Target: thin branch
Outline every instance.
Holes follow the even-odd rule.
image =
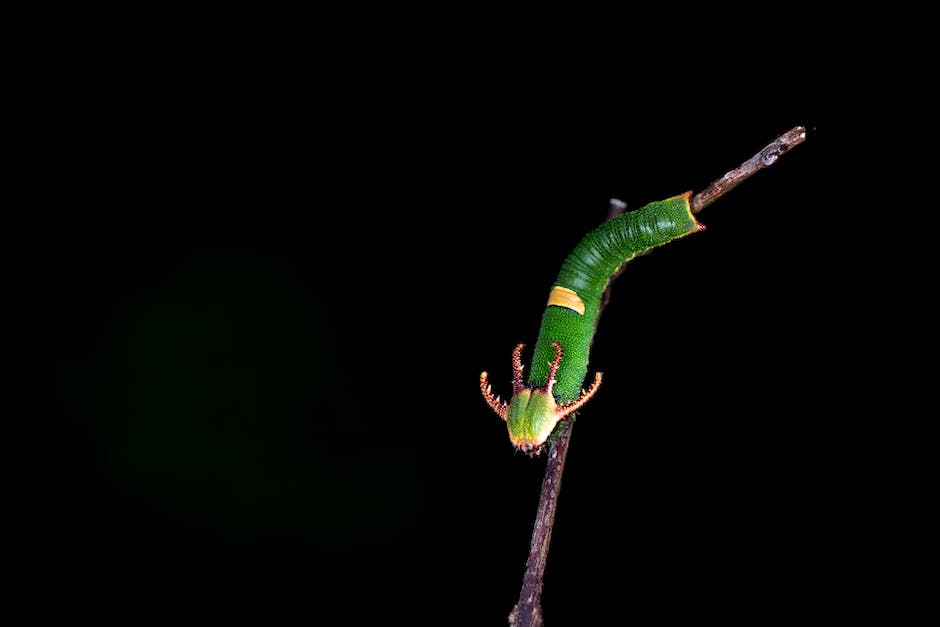
[[[543,581],[559,492],[573,425],[572,421],[564,420],[559,433],[551,445],[548,453],[538,508],[519,600],[509,616],[509,624],[513,627],[541,627],[543,623],[540,601],[543,589]],[[753,157],[711,184],[691,199],[691,211],[697,213],[759,170],[771,165],[780,157],[805,139],[805,127],[797,126],[779,137],[765,147]],[[625,210],[626,204],[616,199],[610,199],[608,219],[615,217]],[[601,301],[601,313],[608,302],[610,284]],[[610,278],[611,284],[619,273]]]
[[[542,484],[541,493],[525,574],[519,600],[509,617],[509,624],[514,627],[534,627],[543,625],[540,602],[543,586],[543,578],[555,515],[556,506],[573,424],[569,423],[555,439],[549,450],[545,473]]]
[[[624,213],[627,207],[627,203],[616,198],[610,198],[608,202],[608,208],[607,221]]]
[[[693,197],[690,204],[692,213],[697,213],[731,190],[758,171],[773,164],[784,154],[804,141],[806,137],[806,129],[802,126],[796,126],[777,138],[752,157],[711,184]]]

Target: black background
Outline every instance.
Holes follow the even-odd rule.
[[[550,556],[543,607],[552,624],[589,624],[610,616],[794,616],[838,591],[854,535],[839,507],[856,488],[845,454],[847,416],[829,410],[824,380],[836,357],[832,303],[839,292],[823,213],[834,130],[812,86],[729,78],[730,67],[684,62],[648,73],[638,51],[615,47],[548,54],[530,44],[484,59],[478,45],[390,46],[359,59],[355,42],[340,50],[287,40],[242,52],[214,45],[180,54],[170,41],[140,49],[128,41],[56,63],[52,97],[35,103],[45,124],[37,182],[26,207],[24,271],[38,337],[41,439],[23,472],[30,485],[27,586],[46,606],[133,618],[165,613],[218,617],[296,615],[316,625],[338,610],[352,623],[401,619],[413,624],[502,624],[518,595],[544,462],[513,452],[501,422],[481,401],[476,379],[487,368],[498,392],[509,392],[511,348],[534,342],[546,294],[564,257],[583,235],[605,218],[609,197],[633,207],[704,186],[797,123],[809,127],[807,143],[699,215],[707,230],[636,260],[618,281],[596,337],[591,366],[605,373],[604,385],[575,426]],[[767,76],[793,76],[786,64],[763,70]]]

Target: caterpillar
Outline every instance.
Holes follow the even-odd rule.
[[[515,448],[530,454],[538,454],[562,420],[575,414],[597,392],[602,380],[602,373],[596,373],[590,387],[583,389],[587,374],[590,349],[601,307],[601,300],[610,280],[624,264],[639,254],[705,228],[693,216],[690,206],[691,191],[664,200],[650,203],[638,209],[612,218],[587,234],[563,262],[560,273],[551,288],[534,349],[528,380],[524,383],[523,344],[517,345],[513,352],[513,391],[508,403],[494,394],[485,371],[480,374],[480,386],[485,402],[506,422],[511,443]]]

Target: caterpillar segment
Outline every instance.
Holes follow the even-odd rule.
[[[692,215],[689,204],[691,191],[662,201],[650,203],[636,210],[614,217],[587,234],[567,257],[550,291],[535,345],[527,382],[523,385],[522,343],[513,351],[513,393],[508,403],[493,394],[486,371],[480,375],[480,385],[486,403],[506,422],[510,441],[518,450],[537,455],[564,418],[575,415],[596,392],[602,379],[601,373],[596,374],[591,385],[585,390],[590,350],[601,306],[601,299],[611,277],[626,263],[638,255],[704,228]]]

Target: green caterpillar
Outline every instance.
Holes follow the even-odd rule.
[[[587,373],[590,348],[601,307],[601,298],[611,278],[623,264],[639,254],[704,228],[691,214],[690,203],[691,191],[681,195],[648,204],[636,210],[612,218],[586,235],[565,260],[550,293],[535,348],[527,384],[523,382],[522,343],[513,352],[513,394],[508,404],[493,393],[485,371],[480,376],[481,391],[487,404],[506,421],[511,443],[524,452],[538,454],[560,421],[576,412],[596,393],[603,375],[596,372],[593,382],[586,391],[582,389]]]

